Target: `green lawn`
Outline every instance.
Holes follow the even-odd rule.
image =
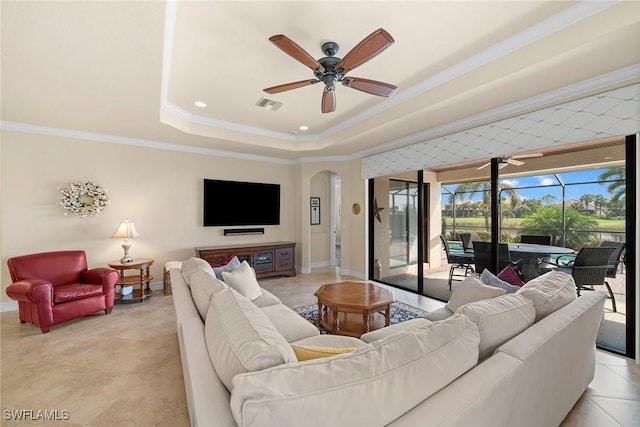
[[[601,231],[620,232],[625,230],[625,219],[596,219],[598,226],[597,230]],[[483,217],[476,218],[456,218],[456,226],[459,227],[481,229],[485,229],[485,221]],[[525,218],[509,218],[502,221],[502,228],[521,228],[521,223]],[[453,221],[452,217],[444,217],[445,220],[448,227],[453,226]]]

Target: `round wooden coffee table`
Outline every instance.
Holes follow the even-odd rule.
[[[318,299],[318,323],[333,334],[359,337],[364,333],[390,325],[390,307],[394,300],[392,292],[370,283],[350,282],[340,282],[321,286],[314,294]]]

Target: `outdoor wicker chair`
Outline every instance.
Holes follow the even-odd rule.
[[[556,268],[555,270],[571,274],[575,282],[578,295],[579,296],[581,290],[595,290],[593,286],[605,286],[612,301],[612,306],[613,312],[617,312],[616,302],[611,288],[606,280],[606,276],[609,265],[609,259],[616,249],[612,247],[586,247],[581,249],[576,256],[574,261],[567,265]]]

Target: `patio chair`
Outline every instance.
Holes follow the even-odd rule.
[[[539,244],[548,246],[551,245],[551,236],[547,235],[521,235],[520,240],[521,243]]]
[[[475,241],[480,241],[478,234],[474,232],[475,233],[460,233],[460,237],[462,241],[464,252],[473,253],[473,244],[471,244]]]
[[[448,243],[444,235],[440,235],[440,238],[444,246],[447,258],[447,262],[451,265],[448,280],[449,289],[452,290],[452,281],[454,276],[459,277],[467,277],[470,272],[475,272],[472,266],[474,263],[474,256],[470,253],[453,253],[450,248]],[[460,274],[454,274],[455,269],[464,269],[464,275]]]
[[[473,243],[474,250],[475,270],[479,275],[486,269],[495,274],[496,275],[506,267],[510,265],[518,275],[522,278],[521,265],[521,260],[513,261],[511,259],[508,244],[504,243],[498,243],[498,271],[495,272],[491,264],[491,242],[485,242],[477,241]]]
[[[608,261],[608,266],[606,277],[615,278],[619,268],[621,260],[623,257],[623,252],[625,248],[626,244],[624,242],[604,241],[600,244],[600,247],[611,247],[616,249],[611,255]]]
[[[610,247],[586,247],[581,249],[576,256],[574,261],[565,266],[554,269],[572,275],[576,285],[576,289],[579,297],[581,290],[595,290],[593,286],[605,286],[612,301],[612,306],[613,312],[617,312],[616,302],[611,288],[606,280],[606,276],[609,265],[609,260],[611,256],[616,250],[616,248]]]

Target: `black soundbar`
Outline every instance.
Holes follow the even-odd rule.
[[[264,234],[264,228],[244,228],[242,229],[224,229],[224,234],[225,236],[230,235],[247,235],[260,234]]]

